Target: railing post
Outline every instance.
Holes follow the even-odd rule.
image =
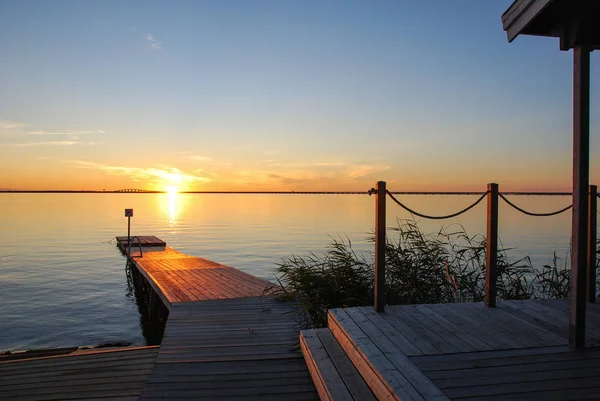
[[[597,258],[596,254],[597,250],[597,206],[598,200],[597,196],[598,194],[596,185],[589,185],[588,220],[588,249],[587,272],[587,301],[594,304],[596,300],[596,268]]]
[[[580,349],[585,348],[586,320],[586,291],[588,252],[587,248],[588,244],[588,215],[589,166],[590,144],[589,138],[590,126],[590,48],[580,45],[573,49],[574,60],[573,69],[573,98],[573,197],[572,220],[571,279],[571,305],[569,317],[569,345],[573,348]]]
[[[499,186],[495,183],[489,183],[487,190],[489,191],[487,197],[487,225],[486,248],[486,278],[485,305],[488,307],[496,307],[497,285],[497,268],[498,236],[498,200]]]
[[[386,181],[378,181],[376,188],[376,214],[375,229],[376,233],[375,240],[375,262],[374,305],[377,312],[385,312],[385,259],[386,237],[386,196],[387,198]]]

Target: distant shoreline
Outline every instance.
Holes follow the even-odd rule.
[[[182,191],[177,194],[242,194],[249,195],[254,194],[259,195],[263,194],[270,195],[369,195],[369,191]],[[91,190],[11,190],[1,189],[0,193],[78,193],[101,194],[167,194],[167,191],[137,190],[109,190],[105,191]],[[391,194],[404,195],[482,195],[482,191],[400,191],[396,192],[390,191]],[[513,191],[507,191],[502,194],[509,195],[553,196],[563,196],[572,195],[572,192],[535,192]]]

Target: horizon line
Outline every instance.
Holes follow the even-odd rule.
[[[371,195],[369,191],[179,191],[178,194],[244,194],[249,195],[254,194],[258,195],[262,194],[271,195]],[[54,189],[52,190],[20,190],[0,189],[0,193],[77,193],[104,194],[108,193],[117,194],[166,194],[170,193],[169,191],[147,190],[63,190]],[[485,191],[389,191],[389,193],[396,195],[483,195]],[[572,192],[564,192],[550,191],[546,192],[538,191],[507,191],[502,193],[506,195],[521,195],[544,196],[561,196],[572,195]]]

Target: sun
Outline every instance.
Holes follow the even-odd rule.
[[[171,185],[166,187],[166,192],[170,195],[176,195],[179,191],[177,187],[173,185]]]

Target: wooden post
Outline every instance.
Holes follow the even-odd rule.
[[[375,310],[378,312],[385,312],[385,259],[386,237],[386,200],[387,194],[385,181],[378,181],[376,188],[376,214],[375,229],[376,233],[375,240],[375,275],[374,296]]]
[[[586,46],[578,45],[573,50],[574,55],[573,124],[573,196],[572,229],[571,272],[571,305],[569,319],[569,346],[580,349],[585,347],[586,294],[586,268],[588,256],[587,248],[588,220],[589,151],[590,75],[590,50]]]
[[[495,183],[488,183],[487,210],[487,225],[486,248],[486,281],[485,304],[488,307],[495,307],[497,294],[497,268],[498,236],[498,200],[499,186]]]
[[[125,209],[125,217],[129,218],[128,219],[128,237],[127,235],[128,241],[128,246],[129,248],[131,244],[130,229],[130,220],[132,216],[133,218],[133,209]]]
[[[596,300],[596,274],[597,276],[596,268],[597,258],[596,254],[597,250],[597,205],[598,201],[597,194],[598,194],[596,185],[589,185],[588,218],[588,248],[587,271],[587,301],[594,304]]]

